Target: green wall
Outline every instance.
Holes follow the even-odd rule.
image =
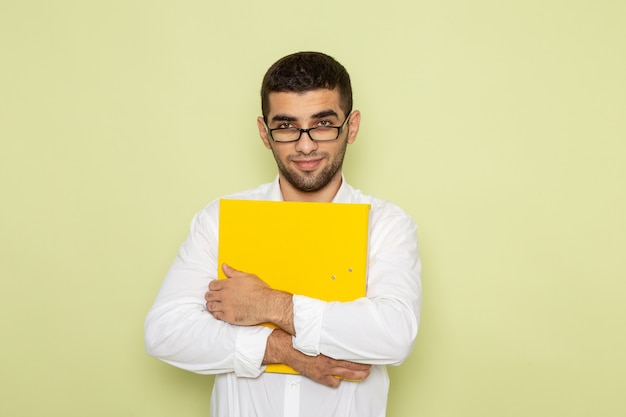
[[[526,1],[464,0],[271,2],[0,0],[0,332],[0,416],[207,416],[212,378],[183,372],[146,356],[143,346],[143,320],[187,230],[192,215],[214,198],[271,180],[275,174],[273,159],[257,137],[255,118],[260,112],[258,93],[263,72],[279,57],[298,50],[322,50],[338,58],[352,73],[356,106],[363,114],[360,137],[349,150],[345,173],[352,185],[400,204],[418,221],[424,268],[424,301],[422,325],[414,353],[402,367],[393,369],[389,417],[568,416],[622,416],[626,411],[626,309],[624,301],[626,270],[626,54],[625,1]]]

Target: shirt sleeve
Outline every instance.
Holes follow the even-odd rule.
[[[367,290],[367,296],[351,302],[327,302],[299,295],[294,295],[294,325],[296,332],[292,342],[295,348],[308,355],[323,354],[332,358],[379,365],[397,365],[403,362],[411,352],[418,329],[421,306],[421,262],[419,257],[416,231],[417,227],[410,217],[400,209],[392,205],[373,210],[370,225]]]
[[[211,204],[193,218],[189,235],[181,247],[162,284],[156,299],[146,318],[145,325],[145,342],[147,353],[170,364],[183,369],[202,374],[212,374],[232,372],[241,377],[257,377],[266,369],[262,364],[268,337],[272,330],[262,326],[235,326],[216,319],[206,309],[204,296],[211,280],[217,279],[217,268],[218,204]]]

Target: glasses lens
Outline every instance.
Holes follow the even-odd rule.
[[[295,129],[285,128],[287,129],[278,129],[272,131],[272,136],[275,141],[282,142],[286,142],[293,141],[297,140],[300,134],[299,130]]]
[[[308,130],[309,137],[316,141],[329,141],[337,139],[341,128],[337,127],[318,127]],[[272,129],[271,134],[275,142],[288,142],[297,141],[301,136],[301,134],[307,134],[296,128],[283,128],[279,129]]]
[[[313,140],[323,141],[328,140],[333,140],[337,138],[339,130],[335,127],[319,127],[312,129],[308,132]]]

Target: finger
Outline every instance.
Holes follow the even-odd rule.
[[[214,313],[213,311],[209,311],[214,317],[216,319],[222,321],[224,321],[224,316],[223,312],[215,311]]]
[[[371,365],[367,364],[362,364],[349,361],[337,361],[333,369],[333,375],[339,378],[352,381],[361,381],[367,378],[370,373]]]
[[[337,361],[337,367],[344,368],[357,371],[362,371],[367,370],[371,368],[371,364],[365,364],[348,361]]]
[[[218,291],[222,289],[223,287],[223,282],[215,279],[210,282],[208,286],[209,290],[214,291]]]
[[[208,301],[206,304],[207,310],[212,313],[214,314],[222,311],[222,308],[221,303],[213,301]]]
[[[244,272],[238,270],[225,263],[222,264],[222,269],[225,274],[228,278],[231,278],[237,275],[248,275]]]
[[[342,378],[333,376],[328,376],[323,380],[321,381],[323,384],[332,388],[337,388],[340,384],[342,380]]]
[[[210,292],[205,293],[205,300],[208,302],[220,302],[222,301],[220,295],[220,293],[218,292],[208,291]]]
[[[368,377],[370,373],[370,369],[364,370],[355,370],[343,368],[338,368],[334,370],[333,375],[334,376],[343,380],[352,381],[363,381]]]

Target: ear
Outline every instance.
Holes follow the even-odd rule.
[[[348,132],[347,143],[352,144],[356,139],[359,129],[361,118],[361,114],[359,110],[355,110],[350,114],[350,119],[348,123]]]
[[[264,144],[267,149],[271,149],[271,145],[270,143],[271,139],[269,138],[269,134],[265,124],[262,116],[257,117],[257,125],[259,132],[261,138]]]

